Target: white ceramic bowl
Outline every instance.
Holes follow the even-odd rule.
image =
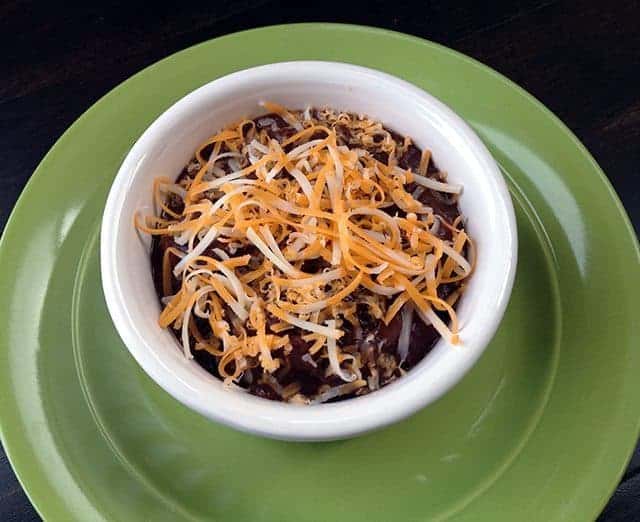
[[[516,264],[517,240],[514,213],[507,187],[492,157],[472,130],[455,113],[429,94],[406,82],[378,71],[341,63],[319,62],[293,62],[272,64],[237,72],[205,85],[176,102],[145,131],[125,159],[112,186],[104,213],[101,234],[101,264],[103,287],[110,315],[127,348],[146,372],[177,400],[208,418],[251,433],[287,440],[326,440],[350,437],[396,422],[439,398],[460,380],[481,355],[497,329],[510,296]],[[459,206],[468,220],[468,230],[477,244],[477,268],[458,307],[462,345],[453,347],[441,339],[427,357],[402,378],[372,394],[331,404],[300,406],[269,401],[242,392],[225,389],[222,383],[193,362],[185,359],[172,333],[157,326],[160,307],[151,277],[148,240],[141,238],[132,225],[135,211],[152,209],[152,180],[158,176],[176,177],[196,149],[208,136],[242,117],[260,115],[259,101],[274,101],[287,107],[326,106],[369,115],[397,132],[411,136],[419,147],[429,147],[438,166],[449,174],[450,181],[465,185]]]

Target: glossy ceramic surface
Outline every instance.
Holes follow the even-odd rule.
[[[395,77],[371,69],[336,62],[299,61],[249,68],[209,83],[186,96],[161,115],[142,135],[124,160],[110,191],[104,212],[100,236],[102,286],[109,313],[125,345],[147,374],[179,401],[211,419],[251,433],[287,440],[332,440],[358,435],[400,420],[439,398],[462,378],[481,355],[495,333],[507,305],[514,280],[517,252],[516,223],[508,188],[493,158],[469,126],[446,106],[422,90]],[[286,107],[326,106],[365,114],[412,138],[419,147],[428,147],[450,181],[464,186],[459,207],[468,220],[467,230],[475,242],[477,255],[474,273],[456,310],[460,326],[461,346],[453,346],[441,339],[425,359],[403,378],[373,394],[358,399],[306,407],[267,400],[226,388],[193,360],[186,359],[173,333],[158,326],[159,304],[150,269],[150,237],[142,237],[133,226],[136,212],[152,212],[153,180],[162,175],[174,179],[202,142],[229,123],[258,115],[260,101],[266,97]]]
[[[460,55],[424,41],[379,30],[333,25],[274,27],[229,36],[188,49],[145,70],[103,98],[65,133],[34,174],[9,222],[0,247],[0,318],[0,418],[4,445],[19,476],[38,510],[47,520],[199,520],[270,521],[363,520],[583,520],[595,518],[619,478],[638,434],[640,354],[638,350],[638,246],[625,214],[602,173],[578,141],[541,105],[498,74]],[[508,177],[519,226],[519,264],[511,302],[498,333],[474,369],[447,396],[402,423],[370,435],[343,442],[308,444],[278,442],[242,434],[208,421],[174,401],[142,372],[122,345],[108,316],[101,291],[97,233],[108,187],[133,141],[163,110],[186,93],[220,75],[261,63],[295,59],[341,60],[381,69],[429,90],[461,114],[482,138]]]

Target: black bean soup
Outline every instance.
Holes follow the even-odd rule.
[[[408,354],[402,364],[396,351],[401,330],[401,314],[397,313],[388,325],[372,316],[366,306],[357,305],[357,314],[360,324],[355,327],[346,321],[343,325],[344,335],[337,343],[344,351],[360,353],[364,363],[362,370],[363,379],[369,377],[369,368],[375,367],[379,375],[379,385],[384,386],[415,366],[430,352],[440,336],[434,327],[418,320],[412,322]],[[286,387],[288,383],[301,383],[300,393],[313,397],[323,385],[336,386],[342,382],[334,375],[327,375],[325,369],[304,357],[309,345],[303,338],[303,331],[295,327],[288,332],[292,350],[284,359],[285,363],[276,373],[279,386]],[[451,226],[461,216],[456,197],[412,184],[406,188],[418,200],[431,208],[437,217]],[[272,377],[258,367],[246,372],[239,384],[257,396],[277,401],[282,400]],[[159,298],[163,298],[162,263],[165,251],[169,247],[184,250],[170,235],[154,236],[151,257],[154,281]],[[256,129],[264,129],[270,137],[281,143],[296,133],[295,129],[278,114],[268,114],[254,119]],[[386,164],[389,156],[375,143],[366,145],[356,139],[345,126],[334,124],[339,144],[368,150],[378,161]],[[250,246],[241,251],[229,251],[228,244],[215,241],[203,254],[211,256],[214,248],[221,249],[231,256],[250,254],[252,258],[251,267],[260,266],[264,257],[257,248]],[[423,151],[411,143],[397,160],[399,168],[417,171]],[[194,359],[208,372],[219,378],[218,358],[205,350],[193,350]],[[193,177],[201,166],[195,156],[179,174],[178,181]],[[330,265],[322,258],[305,261],[304,271],[314,273]],[[445,299],[460,287],[460,283],[451,283],[438,286],[438,297]],[[179,197],[169,196],[167,205],[176,213],[183,212],[183,204]],[[211,328],[206,320],[195,317],[198,329],[205,336],[212,336]],[[427,176],[441,181],[440,171],[430,158],[427,169]],[[440,226],[435,234],[442,239],[450,239],[452,234],[448,226]],[[395,205],[383,209],[391,216],[405,216],[404,212]],[[216,163],[226,174],[233,171],[228,160],[222,159]],[[405,140],[402,136],[386,129],[399,145]],[[337,397],[332,401],[342,400],[361,394],[357,392]],[[207,160],[212,150],[212,145],[202,151],[203,160]],[[173,278],[173,292],[179,289],[181,280]],[[172,269],[178,261],[178,257],[170,256]],[[176,337],[180,340],[180,333],[175,329]],[[283,148],[286,152],[291,149],[290,145]],[[444,321],[447,317],[439,312]]]

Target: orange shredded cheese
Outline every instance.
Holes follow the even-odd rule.
[[[170,236],[172,246],[163,250],[161,284],[165,305],[158,324],[182,331],[183,348],[189,357],[192,349],[204,350],[217,358],[219,374],[230,384],[252,368],[259,368],[274,381],[294,347],[288,332],[301,331],[306,348],[305,359],[315,366],[322,360],[327,372],[345,383],[321,391],[307,402],[327,400],[369,385],[372,390],[378,387],[378,369],[370,370],[371,377],[362,380],[363,360],[340,343],[347,329],[359,324],[355,306],[364,305],[374,317],[388,324],[406,307],[403,318],[418,316],[452,344],[459,343],[458,322],[453,307],[473,270],[475,255],[470,262],[466,257],[474,248],[460,218],[450,224],[414,195],[429,190],[456,197],[462,187],[446,182],[446,176],[432,177],[427,173],[432,154],[424,149],[415,172],[401,168],[397,161],[412,143],[407,137],[401,144],[375,120],[325,110],[320,117],[264,101],[263,107],[286,122],[294,131],[279,141],[252,120],[244,120],[210,137],[195,152],[193,167],[176,182],[158,177],[153,186],[156,216],[135,217],[135,227],[152,236]],[[294,383],[280,387],[287,400],[300,400],[301,385]],[[402,362],[406,357],[410,326],[404,325]],[[438,294],[444,284],[457,285],[444,299]],[[368,146],[376,146],[381,155],[369,153]],[[202,331],[202,320],[211,334]]]

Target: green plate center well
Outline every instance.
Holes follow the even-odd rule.
[[[125,82],[88,111],[60,140],[39,167],[12,216],[0,246],[1,280],[0,315],[8,321],[0,332],[0,416],[3,440],[19,475],[39,511],[48,519],[295,521],[354,520],[569,520],[594,518],[614,486],[638,432],[639,360],[634,344],[639,332],[632,310],[638,305],[639,277],[627,277],[638,265],[637,247],[626,218],[602,174],[575,138],[534,100],[500,76],[465,57],[423,41],[383,31],[346,26],[312,25],[279,27],[247,32],[208,42],[168,58]],[[520,245],[518,270],[512,298],[499,332],[476,367],[445,397],[399,425],[353,440],[318,444],[287,443],[252,437],[209,422],[174,401],[142,372],[122,345],[108,316],[101,289],[99,262],[99,223],[108,188],[131,144],[158,114],[185,93],[221,75],[256,64],[295,59],[340,60],[377,68],[411,81],[442,99],[471,123],[504,169],[516,207]],[[49,197],[58,186],[69,187],[61,198]]]

